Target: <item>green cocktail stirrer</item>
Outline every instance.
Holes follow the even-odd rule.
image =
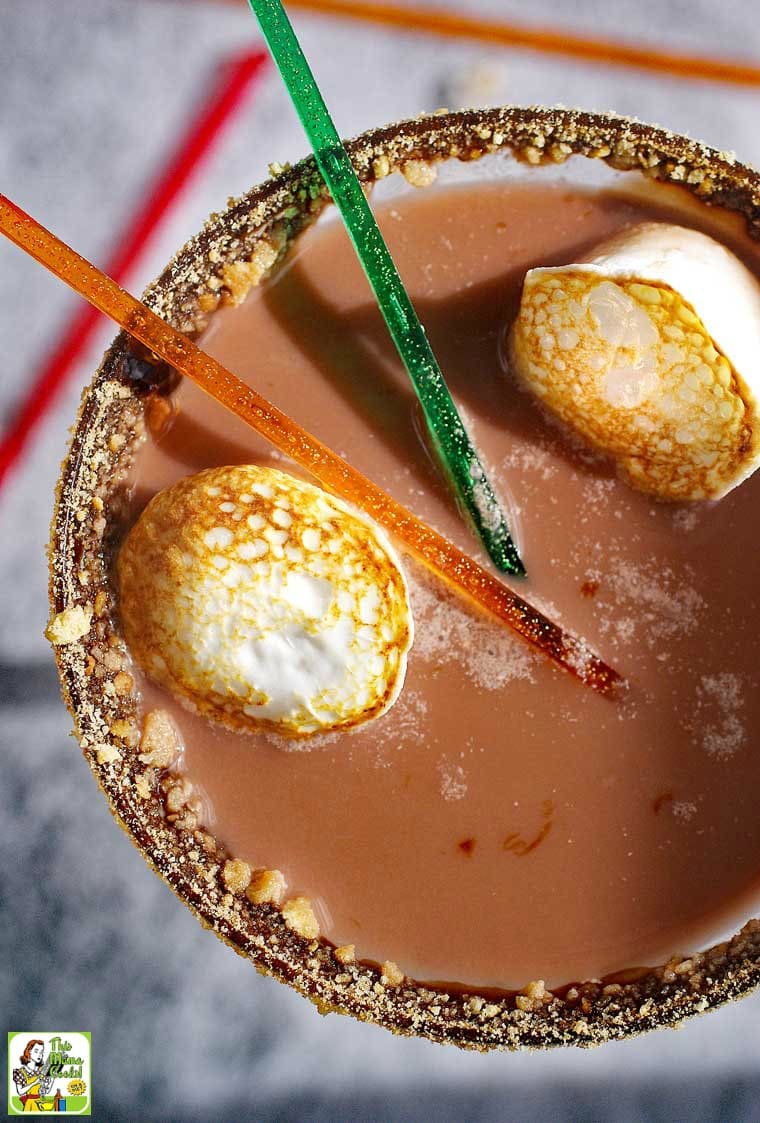
[[[435,450],[461,505],[465,508],[492,561],[502,571],[520,576],[526,573],[508,528],[507,522],[476,451],[466,431],[421,324],[380,231],[280,0],[249,0],[312,147],[320,171],[345,224],[389,330],[421,404]]]

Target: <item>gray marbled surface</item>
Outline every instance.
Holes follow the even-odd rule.
[[[113,822],[73,741],[42,632],[46,618],[44,550],[53,485],[82,384],[112,333],[106,324],[0,497],[0,1008],[6,1030],[80,1028],[93,1033],[95,1117],[100,1120],[616,1120],[760,1120],[760,998],[755,997],[684,1027],[589,1053],[477,1056],[387,1034],[334,1016],[325,1019],[289,989],[260,977],[196,923],[152,873]],[[0,188],[93,258],[102,260],[224,57],[257,44],[256,28],[242,5],[162,0],[0,0]],[[760,92],[694,83],[362,26],[298,15],[296,25],[343,134],[432,108],[472,101],[557,102],[636,113],[760,162]],[[760,28],[750,0],[643,0],[634,6],[621,0],[534,0],[527,14],[519,0],[460,1],[449,6],[749,59],[760,59]],[[138,290],[208,213],[264,175],[269,160],[297,159],[306,145],[278,82],[270,68],[129,281]],[[0,427],[6,423],[31,374],[76,304],[75,298],[12,247],[0,246]]]

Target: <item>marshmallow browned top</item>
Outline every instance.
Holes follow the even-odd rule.
[[[760,283],[728,248],[701,232],[662,223],[644,223],[596,247],[585,261],[565,266],[532,269],[526,275],[519,313],[510,337],[511,363],[517,375],[545,404],[596,447],[613,456],[632,485],[669,500],[717,499],[750,475],[760,463]]]
[[[127,644],[146,673],[204,714],[234,728],[267,727],[292,737],[349,727],[380,715],[393,704],[402,686],[412,634],[412,619],[405,579],[395,552],[381,530],[317,487],[269,467],[239,466],[210,469],[186,478],[154,496],[127,537],[118,558],[121,615]]]

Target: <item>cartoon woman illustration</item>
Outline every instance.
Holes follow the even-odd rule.
[[[44,1052],[44,1042],[39,1039],[30,1039],[20,1057],[21,1067],[14,1070],[13,1079],[25,1113],[50,1110],[48,1104],[40,1104],[41,1096],[47,1096],[53,1083],[53,1078],[49,1076],[50,1060],[43,1066]]]

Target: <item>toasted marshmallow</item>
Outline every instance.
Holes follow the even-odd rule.
[[[139,664],[154,679],[207,716],[236,729],[263,727],[294,737],[349,727],[381,715],[394,703],[403,683],[413,627],[406,580],[394,550],[382,531],[320,488],[268,467],[238,466],[212,469],[184,479],[154,496],[128,535],[117,558],[121,615],[126,641]]]
[[[510,359],[515,373],[544,403],[597,448],[615,457],[624,476],[636,487],[668,500],[718,499],[752,473],[760,463],[760,285],[752,273],[723,245],[697,231],[663,223],[644,223],[598,246],[585,261],[565,266],[533,269],[526,274],[519,313],[510,336]]]

